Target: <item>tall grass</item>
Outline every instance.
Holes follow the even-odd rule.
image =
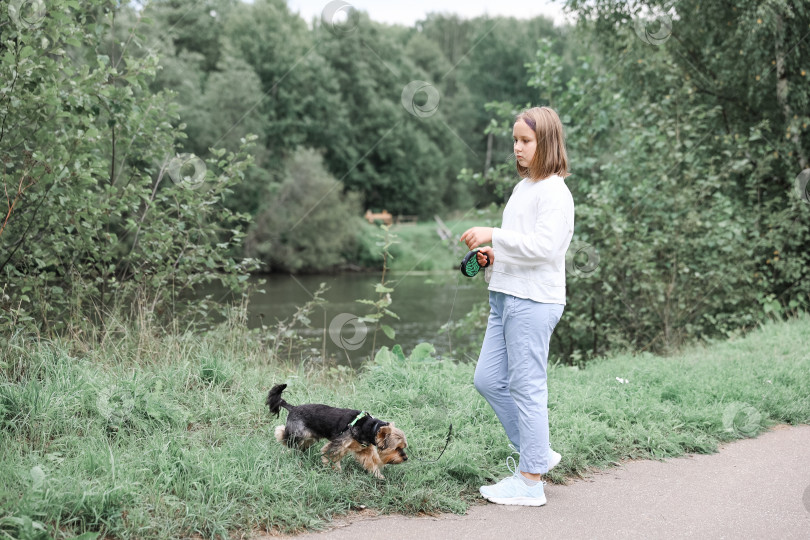
[[[75,342],[27,342],[16,339],[0,359],[0,538],[65,538],[92,530],[113,538],[225,537],[260,530],[288,532],[324,526],[333,517],[364,505],[382,512],[463,512],[477,497],[478,485],[506,474],[507,440],[493,412],[471,385],[474,366],[422,354],[408,358],[385,352],[355,375],[319,364],[267,365],[265,349],[252,343],[237,327],[224,328],[207,336],[165,335],[157,331],[121,332],[95,348]],[[560,366],[550,368],[550,411],[552,444],[564,457],[549,479],[558,483],[626,458],[661,458],[691,452],[713,452],[722,441],[751,436],[775,423],[810,422],[810,331],[809,316],[783,324],[770,324],[743,339],[690,349],[677,357],[621,356],[594,362],[583,370]],[[284,396],[291,403],[319,402],[363,409],[395,423],[408,434],[410,461],[384,469],[385,481],[376,480],[348,457],[341,472],[322,466],[316,446],[303,454],[280,447],[271,433],[282,419],[270,418],[263,401],[270,386],[281,381],[290,385]],[[442,448],[450,422],[455,436],[440,461],[431,463]]]

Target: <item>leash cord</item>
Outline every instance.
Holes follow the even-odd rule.
[[[449,426],[448,433],[446,437],[446,442],[444,447],[439,455],[436,459],[432,460],[426,460],[414,457],[412,459],[416,460],[421,462],[428,463],[438,462],[442,456],[448,446],[452,436],[452,422]]]

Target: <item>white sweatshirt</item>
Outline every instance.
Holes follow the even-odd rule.
[[[486,269],[485,277],[489,284],[489,290],[506,293],[518,297],[544,303],[566,304],[565,275],[565,255],[573,235],[574,225],[574,201],[562,177],[555,175],[538,181],[523,179],[515,188],[504,210],[502,227],[493,229],[494,264]]]

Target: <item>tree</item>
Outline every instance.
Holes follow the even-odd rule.
[[[265,269],[271,271],[302,272],[327,269],[346,263],[345,254],[351,251],[356,239],[361,210],[358,194],[344,194],[340,183],[328,173],[318,152],[311,149],[301,149],[289,159],[285,179],[263,206],[249,235],[246,244],[247,253],[265,263]]]
[[[463,159],[463,142],[448,123],[451,114],[445,113],[441,103],[443,87],[428,80],[428,75],[403,54],[408,35],[394,28],[374,23],[363,13],[353,12],[346,29],[337,31],[324,22],[314,30],[323,55],[332,68],[345,115],[337,118],[340,130],[326,148],[325,159],[330,171],[345,184],[348,190],[361,192],[367,208],[407,214],[432,215],[456,197],[455,168]]]

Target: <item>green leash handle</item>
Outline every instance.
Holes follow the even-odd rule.
[[[480,250],[476,248],[465,255],[460,265],[460,270],[463,275],[467,277],[473,277],[478,274],[481,269],[489,266],[490,262],[489,256],[485,253],[483,254],[486,258],[486,264],[480,265],[477,260],[477,254]]]

